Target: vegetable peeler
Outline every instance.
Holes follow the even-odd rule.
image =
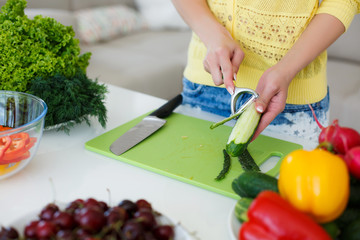
[[[249,88],[241,88],[235,87],[235,89],[234,93],[231,97],[231,116],[234,115],[238,115],[244,111],[252,102],[256,100],[259,96],[255,91]],[[236,103],[239,97],[243,94],[244,94],[247,93],[251,95],[251,96],[237,111],[236,108]]]
[[[257,93],[253,90],[249,88],[241,88],[235,87],[234,94],[232,94],[231,99],[231,114],[229,117],[211,125],[210,128],[211,129],[223,124],[228,121],[237,117],[253,102],[259,97],[258,93]],[[236,103],[238,99],[242,94],[249,94],[251,95],[247,101],[243,104],[236,110]]]

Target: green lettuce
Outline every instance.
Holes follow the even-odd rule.
[[[1,89],[25,92],[27,91],[32,80],[37,76],[48,77],[60,74],[69,77],[74,76],[79,67],[85,72],[88,65],[91,53],[86,53],[80,56],[79,40],[75,38],[75,34],[71,26],[65,26],[53,19],[48,17],[37,16],[33,19],[29,19],[24,13],[26,2],[25,0],[8,0],[5,5],[1,8],[0,19],[0,65]]]
[[[36,93],[37,96],[47,94],[47,103],[49,109],[46,119],[47,126],[64,122],[64,118],[52,113],[56,113],[59,106],[53,103],[60,101],[67,106],[71,105],[74,102],[66,102],[70,99],[65,95],[80,96],[84,99],[84,93],[87,97],[96,96],[101,100],[106,92],[106,87],[86,77],[86,69],[89,64],[91,53],[80,54],[79,40],[75,38],[75,33],[72,26],[65,26],[58,22],[52,18],[39,15],[34,17],[34,19],[29,19],[24,13],[27,4],[26,0],[8,0],[5,5],[1,8],[0,17],[0,90],[8,90],[21,92]],[[90,108],[83,107],[82,111],[78,111],[79,105],[68,108],[68,110],[73,116],[66,116],[66,120],[74,120],[77,122],[84,120],[84,116],[89,115],[94,115],[99,117],[101,125],[105,125],[106,114],[103,101],[98,101]],[[66,92],[62,92],[66,87],[70,86],[68,81],[73,81],[72,86],[76,86]],[[40,93],[45,89],[52,89],[50,88],[56,86],[51,92],[52,96],[48,96],[51,93]],[[40,88],[39,81],[46,86]],[[81,82],[81,87],[75,87]],[[97,109],[103,109],[98,112]]]

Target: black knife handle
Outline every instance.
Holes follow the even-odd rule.
[[[165,118],[171,114],[175,108],[179,106],[182,102],[182,95],[180,94],[170,100],[159,108],[150,114],[149,116],[155,116],[161,118]]]

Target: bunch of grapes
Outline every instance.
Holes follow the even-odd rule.
[[[51,203],[44,207],[39,214],[37,219],[30,222],[26,225],[23,234],[21,238],[18,231],[12,227],[6,228],[2,227],[0,231],[0,240],[19,240],[23,239],[30,240],[170,240],[174,239],[174,229],[172,225],[168,225],[162,224],[157,221],[158,212],[154,211],[150,203],[144,199],[140,199],[135,202],[128,200],[124,200],[116,206],[111,207],[104,202],[90,198],[85,200],[79,199],[72,201],[66,208],[62,210],[55,204]]]

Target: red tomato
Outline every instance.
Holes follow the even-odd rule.
[[[17,158],[22,156],[27,150],[26,147],[26,145],[30,143],[30,138],[28,133],[22,132],[21,133],[17,133],[12,135],[10,135],[11,140],[11,144],[10,145],[5,152],[3,157],[2,159],[6,161],[10,161]]]
[[[11,139],[9,136],[4,136],[6,137],[1,137],[0,140],[0,160],[2,160],[4,156],[6,151],[10,146],[12,140]]]
[[[28,151],[24,152],[26,153],[22,153],[24,154],[18,157],[7,161],[5,160],[0,160],[0,165],[5,164],[14,163],[19,162],[26,159],[30,157],[30,152]]]

